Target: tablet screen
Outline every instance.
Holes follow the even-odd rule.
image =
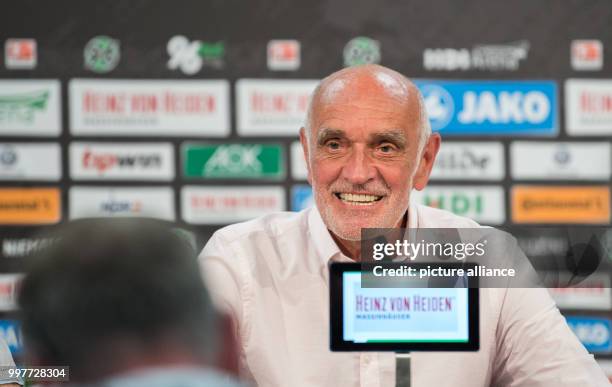
[[[343,351],[358,351],[369,350],[384,351],[443,350],[476,350],[478,346],[478,307],[477,288],[458,287],[454,288],[428,288],[425,282],[422,287],[391,287],[379,288],[362,286],[362,272],[357,268],[346,267],[354,264],[333,264],[341,266],[332,269],[331,282],[332,350]]]

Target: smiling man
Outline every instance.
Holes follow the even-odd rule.
[[[312,186],[317,207],[324,222],[345,254],[358,260],[362,228],[390,228],[405,225],[410,192],[414,188],[420,190],[425,187],[436,155],[440,145],[440,135],[432,134],[425,112],[423,101],[416,87],[400,74],[377,66],[365,66],[341,71],[323,80],[314,93],[308,114],[306,128],[301,128],[300,135],[309,171],[309,181]]]
[[[260,386],[393,386],[395,382],[395,355],[388,353],[331,353],[329,348],[328,262],[360,260],[361,228],[460,228],[478,227],[478,223],[443,211],[410,203],[410,192],[426,186],[440,143],[440,135],[431,133],[422,98],[416,87],[401,74],[381,66],[367,65],[341,70],[324,79],[314,92],[305,125],[300,134],[316,205],[299,213],[277,213],[223,228],[214,234],[202,252],[200,259],[215,300],[234,317],[241,344],[241,363],[246,376]],[[481,349],[473,353],[419,353],[412,356],[412,387],[554,386],[606,386],[607,382],[594,360],[582,347],[544,289],[483,289],[481,296]]]

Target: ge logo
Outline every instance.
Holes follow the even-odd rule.
[[[190,42],[186,37],[178,35],[169,40],[167,46],[167,51],[170,57],[168,64],[168,68],[175,71],[178,67],[184,74],[192,75],[200,71],[203,63],[199,51],[201,46],[201,42],[196,40],[197,41]]]

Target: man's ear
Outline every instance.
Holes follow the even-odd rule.
[[[303,150],[303,155],[305,159],[305,164],[307,168],[307,181],[308,181],[310,185],[312,185],[311,180],[311,171],[309,159],[309,154],[308,139],[306,134],[306,130],[308,130],[303,127],[301,127],[299,132],[301,145]]]
[[[437,133],[432,133],[429,138],[422,152],[414,179],[413,188],[419,191],[425,188],[427,184],[437,155],[441,144],[441,136]]]

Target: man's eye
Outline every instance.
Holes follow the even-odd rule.
[[[389,153],[393,151],[394,149],[394,147],[392,145],[388,144],[383,144],[385,145],[380,145],[378,149],[382,152],[385,153]]]
[[[327,143],[327,147],[331,150],[338,150],[340,147],[340,143],[336,141],[331,141]]]

